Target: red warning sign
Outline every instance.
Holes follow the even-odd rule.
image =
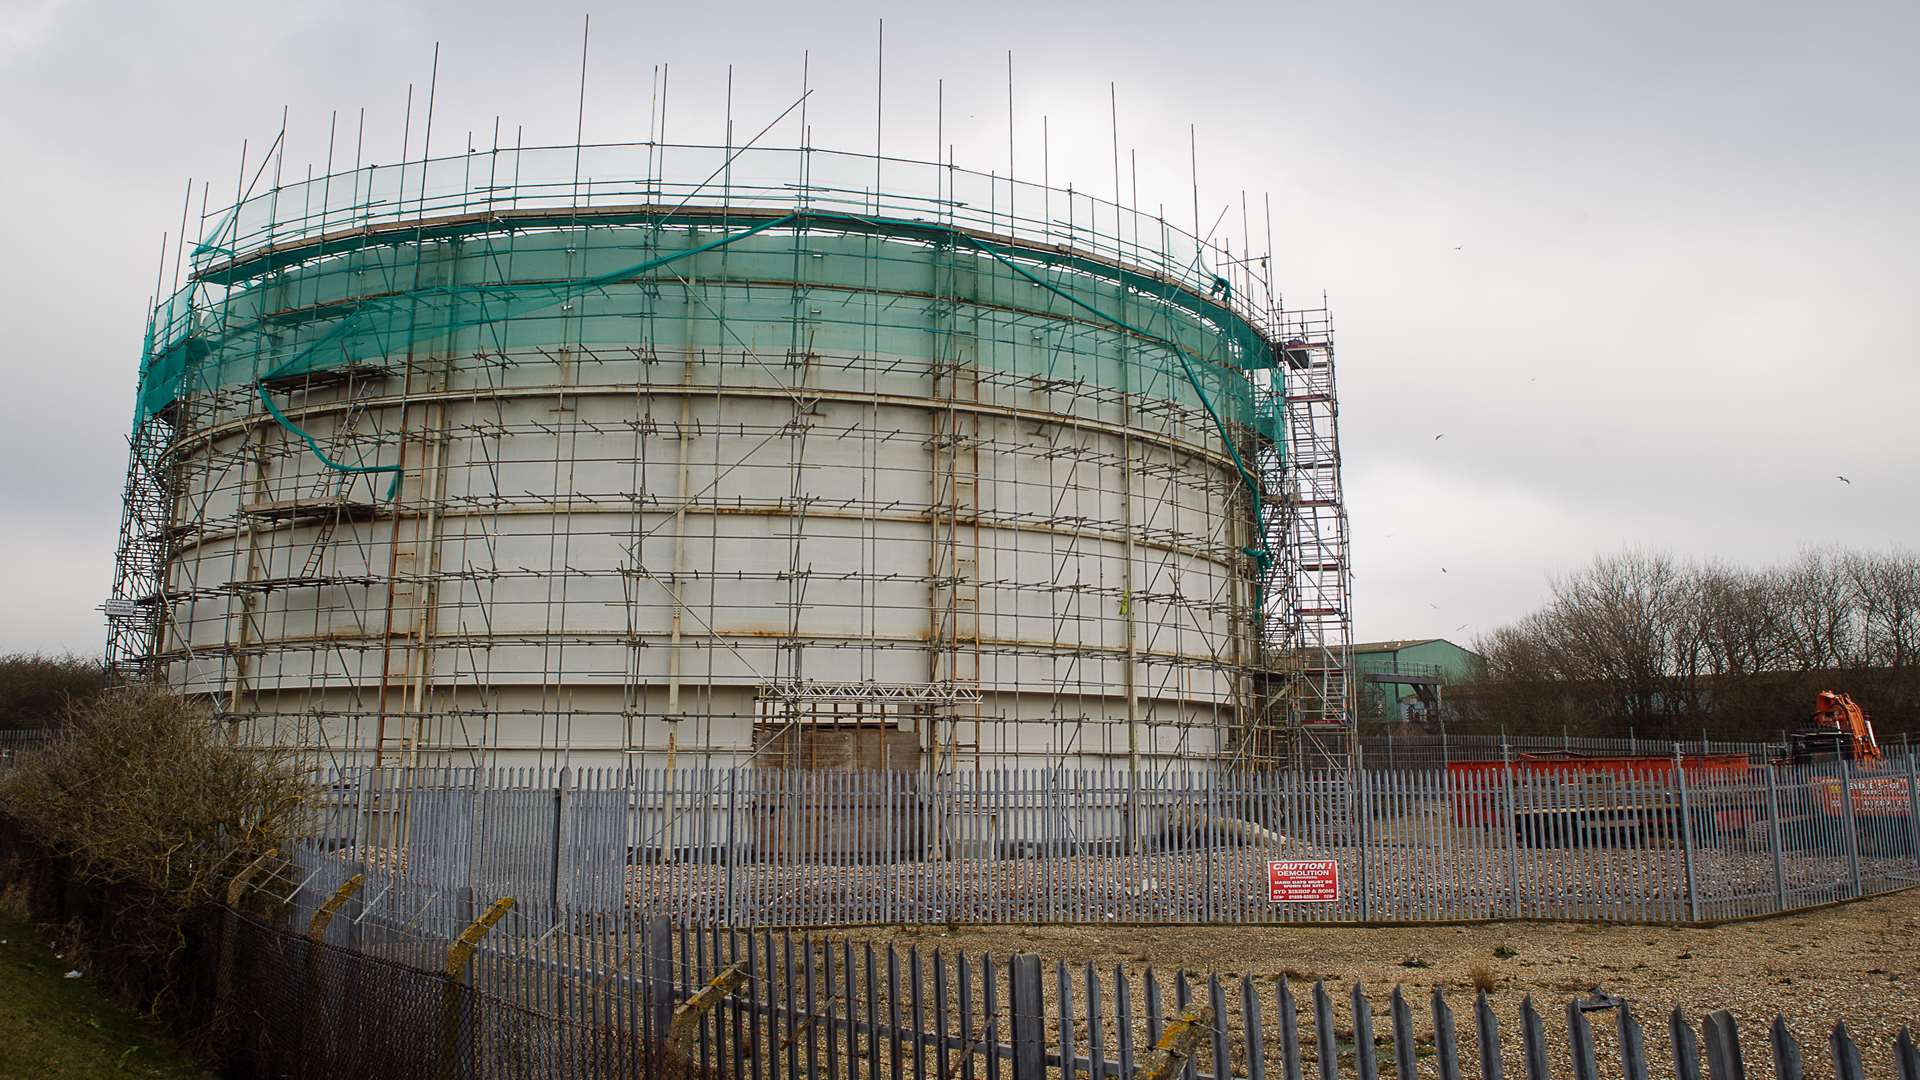
[[[1269,898],[1271,903],[1333,903],[1339,901],[1339,864],[1333,860],[1277,860],[1268,862]]]

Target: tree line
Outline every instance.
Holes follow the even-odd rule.
[[[0,730],[59,726],[68,707],[88,703],[106,688],[106,672],[98,659],[67,654],[17,652],[0,655]]]
[[[1598,558],[1583,570],[1552,583],[1550,600],[1542,609],[1475,641],[1486,662],[1485,676],[1478,684],[1449,691],[1458,729],[1584,735],[1636,735],[1659,738],[1771,739],[1805,726],[1820,689],[1848,692],[1870,715],[1883,744],[1903,733],[1920,733],[1920,552],[1812,550],[1778,566],[1753,568],[1684,561],[1665,553],[1634,551]]]

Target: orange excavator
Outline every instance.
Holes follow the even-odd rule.
[[[1883,753],[1876,739],[1870,719],[1849,694],[1822,690],[1817,696],[1811,725],[1808,729],[1788,734],[1783,763],[1797,765],[1823,761],[1876,762],[1883,759]]]
[[[1788,733],[1784,753],[1773,762],[1778,766],[1805,766],[1791,770],[1781,793],[1780,837],[1787,846],[1797,848],[1831,844],[1835,827],[1851,822],[1861,850],[1876,853],[1904,853],[1917,840],[1911,822],[1914,794],[1906,768],[1890,768],[1865,712],[1847,693],[1820,691],[1811,723],[1803,731]]]

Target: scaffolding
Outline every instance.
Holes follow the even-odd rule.
[[[1325,308],[1283,312],[1276,337],[1291,377],[1284,396],[1286,462],[1282,470],[1290,512],[1284,520],[1285,535],[1277,539],[1291,570],[1290,609],[1282,625],[1296,655],[1298,667],[1292,674],[1294,758],[1320,765],[1351,765],[1357,756],[1356,685],[1352,677],[1351,636],[1351,574],[1338,428],[1338,408],[1332,326]]]
[[[109,625],[110,670],[207,698],[247,738],[295,746],[338,763],[739,765],[817,730],[863,729],[920,772],[1124,759],[1137,776],[1230,761],[1254,768],[1329,750],[1350,719],[1346,561],[1331,353],[1325,313],[1281,311],[1256,259],[1118,203],[935,163],[830,152],[649,143],[495,149],[309,177],[205,213],[187,284],[155,309],[143,355]]]

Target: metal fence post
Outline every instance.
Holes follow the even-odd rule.
[[[1363,922],[1369,921],[1371,916],[1369,855],[1371,804],[1371,791],[1367,772],[1357,769],[1352,775],[1353,799],[1355,810],[1355,837],[1357,853],[1359,888],[1359,917]]]
[[[502,897],[495,900],[481,916],[468,925],[448,948],[444,968],[447,978],[443,991],[438,1050],[436,1057],[436,1076],[443,1080],[474,1072],[470,1065],[463,1070],[461,1050],[466,1041],[462,1037],[463,1027],[470,1029],[471,1024],[463,1024],[466,997],[462,992],[469,982],[471,957],[479,942],[514,905],[513,897]]]
[[[1916,769],[1915,752],[1909,747],[1907,754],[1907,783],[1909,799],[1908,825],[1910,854],[1916,864],[1916,869],[1920,869],[1920,770]]]
[[[1013,1080],[1046,1080],[1045,1046],[1046,1026],[1040,959],[1036,954],[1020,953],[1012,956],[1008,962],[1011,1038],[1013,1054]],[[1063,1016],[1063,1024],[1071,1025],[1071,1019]]]
[[[270,847],[246,865],[229,883],[225,893],[226,905],[220,910],[220,936],[217,955],[214,999],[216,1016],[225,1012],[226,1000],[230,997],[234,964],[234,951],[237,935],[237,910],[254,878],[278,853],[277,849]]]
[[[722,921],[725,925],[733,926],[734,908],[734,864],[736,856],[736,843],[735,828],[737,804],[737,786],[738,766],[729,769],[728,786],[726,840],[726,854],[723,862]]]
[[[1211,923],[1215,920],[1215,877],[1213,851],[1217,838],[1218,809],[1216,795],[1218,774],[1210,771],[1204,777],[1207,799],[1206,806],[1205,829],[1196,836],[1202,857],[1205,876],[1202,907],[1203,921]]]
[[[652,1038],[662,1042],[666,1039],[675,1005],[674,964],[673,949],[674,935],[671,920],[664,916],[648,917],[642,925],[642,938],[646,968],[646,978],[643,1002],[650,1020]],[[811,980],[812,961],[809,957],[807,969]]]
[[[569,771],[563,766],[556,775],[553,806],[552,847],[550,863],[551,879],[550,900],[553,914],[557,917],[560,908],[564,841],[565,791]]]
[[[1780,817],[1776,766],[1770,763],[1766,770],[1767,783],[1769,846],[1771,850],[1776,904],[1776,911],[1785,911],[1787,907],[1783,859],[1783,836],[1780,826]]]
[[[1839,758],[1840,774],[1840,798],[1846,835],[1846,850],[1853,893],[1854,898],[1863,895],[1863,890],[1856,817],[1851,782],[1852,777],[1849,763],[1844,755]]]
[[[1521,898],[1519,876],[1519,832],[1516,799],[1516,790],[1511,757],[1503,730],[1502,737],[1502,748],[1505,814],[1505,825],[1508,853],[1508,876],[1510,891],[1510,909],[1512,916],[1518,918],[1521,913]]]
[[[1680,744],[1676,742],[1673,748],[1673,770],[1678,794],[1679,808],[1679,818],[1678,829],[1682,842],[1684,877],[1688,918],[1692,922],[1699,922],[1699,912],[1691,808],[1683,757]]]
[[[364,885],[365,875],[357,873],[350,877],[316,909],[309,921],[306,933],[305,964],[306,979],[300,991],[302,1020],[299,1033],[301,1057],[310,1060],[318,1057],[314,1049],[321,1044],[325,1010],[323,970],[328,927],[337,914]]]

